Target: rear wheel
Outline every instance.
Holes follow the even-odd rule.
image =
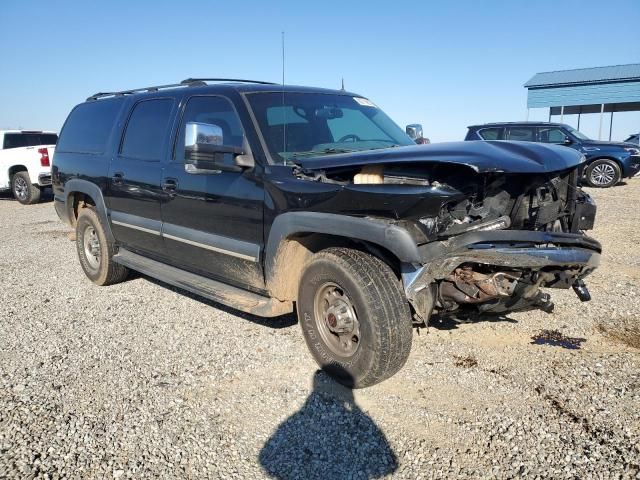
[[[81,208],[76,224],[76,248],[81,265],[88,278],[98,285],[105,286],[121,282],[125,280],[129,272],[127,268],[112,261],[116,251],[114,244],[107,239],[104,228],[94,208]]]
[[[11,185],[13,194],[18,202],[24,205],[34,204],[40,201],[41,189],[36,185],[32,185],[29,175],[27,171],[21,171],[13,175]]]
[[[604,188],[615,186],[621,180],[621,171],[619,166],[615,161],[607,159],[600,159],[593,162],[587,167],[586,174],[588,184],[593,187]]]
[[[389,266],[377,258],[360,251],[343,248],[331,248],[316,254],[306,268],[301,279],[297,304],[298,314],[306,342],[313,356],[320,366],[340,382],[350,387],[359,388],[374,385],[392,376],[405,364],[410,351],[412,339],[412,326],[409,306],[399,281]]]

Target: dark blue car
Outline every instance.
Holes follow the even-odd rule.
[[[640,170],[640,150],[638,146],[630,143],[602,141],[592,140],[579,131],[568,125],[560,123],[538,122],[504,122],[470,126],[465,140],[504,140],[538,142],[564,145],[579,151],[585,155],[586,161],[581,168],[582,179],[590,186],[604,188],[614,186],[623,178],[628,178],[637,174]]]

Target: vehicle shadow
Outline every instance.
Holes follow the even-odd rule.
[[[317,370],[313,378],[313,390],[300,410],[284,421],[267,441],[259,454],[259,461],[266,473],[279,480],[298,479],[370,479],[383,477],[397,471],[398,461],[383,432],[368,415],[359,408],[355,402],[352,390],[337,383],[321,370]],[[342,370],[341,375],[349,376]]]
[[[275,329],[281,329],[291,327],[297,324],[297,314],[293,313],[270,318],[253,315],[219,303],[198,295],[163,282],[157,279],[132,271],[129,278],[132,279],[140,277],[150,282],[167,289],[204,304],[208,306],[236,316],[240,317],[253,323]]]
[[[518,323],[518,321],[507,316],[498,314],[467,315],[463,316],[447,315],[439,315],[435,314],[429,319],[428,326],[440,330],[453,330],[458,329],[461,324],[476,323],[486,322],[493,323],[501,322],[512,323]],[[422,323],[421,328],[426,327]]]

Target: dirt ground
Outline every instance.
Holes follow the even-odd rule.
[[[597,224],[591,235],[603,243],[602,265],[587,281],[593,301],[582,304],[572,291],[550,291],[557,307],[553,313],[527,312],[470,324],[443,322],[415,332],[409,361],[397,375],[377,386],[352,392],[339,387],[319,371],[310,357],[294,315],[267,321],[216,305],[141,276],[111,287],[97,288],[84,277],[65,226],[58,221],[51,202],[23,208],[5,195],[0,201],[0,478],[59,477],[360,478],[526,477],[537,478],[640,478],[640,352],[637,348],[640,317],[640,177],[612,189],[590,191],[598,203]],[[546,329],[573,340],[558,346],[533,342]]]

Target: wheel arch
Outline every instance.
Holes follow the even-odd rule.
[[[79,213],[79,209],[87,205],[94,206],[97,214],[101,221],[104,227],[106,235],[109,241],[114,242],[115,240],[108,219],[107,211],[102,192],[100,188],[95,184],[85,180],[79,179],[71,179],[65,185],[64,195],[65,201],[65,208],[67,213],[67,217],[72,226],[74,226]]]
[[[266,285],[272,296],[282,300],[296,300],[299,280],[306,264],[313,254],[326,248],[335,247],[347,247],[365,251],[380,259],[390,266],[399,279],[402,262],[416,262],[420,259],[416,243],[405,229],[384,221],[333,214],[309,212],[288,212],[277,217],[272,226],[265,250],[265,273]]]

